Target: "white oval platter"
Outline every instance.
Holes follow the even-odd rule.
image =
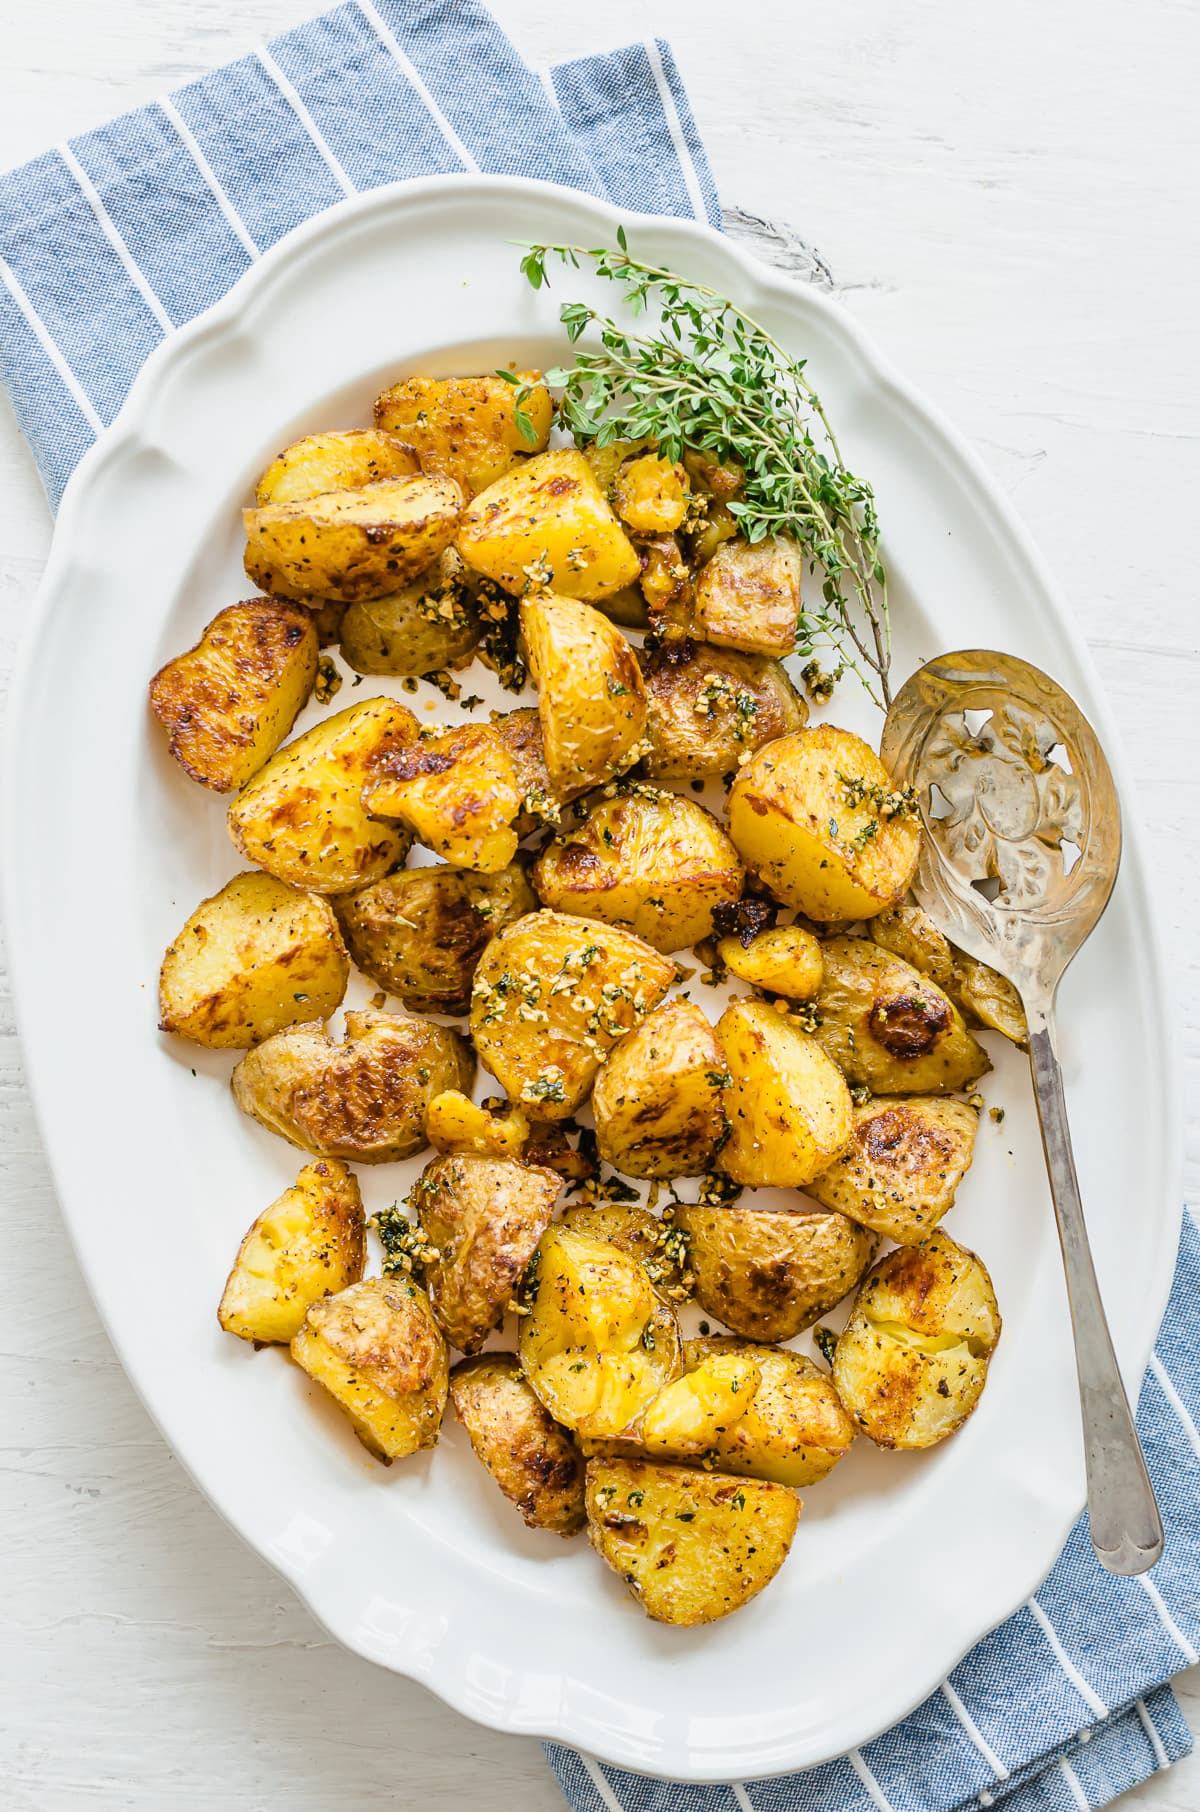
[[[617,307],[617,292],[580,272],[536,295],[519,275],[517,240],[612,244],[619,217],[606,206],[549,186],[505,179],[446,178],[386,187],[330,210],[273,248],[217,307],[163,344],[69,487],[14,694],[8,791],[7,908],[26,1061],[68,1228],[116,1350],[168,1442],[221,1514],[286,1577],[337,1639],[496,1728],[561,1739],[632,1769],[694,1780],[746,1779],[818,1763],[868,1739],[932,1692],[963,1653],[1037,1588],[1084,1503],[1075,1383],[1060,1267],[1023,1057],[996,1038],[985,1094],[1007,1117],[982,1121],[976,1161],[948,1226],[990,1264],[1006,1327],[981,1409],[954,1440],[927,1456],[885,1456],[861,1442],[831,1479],[809,1492],[792,1556],[774,1584],[733,1619],[691,1632],[651,1625],[586,1545],[528,1532],[476,1464],[452,1419],[434,1452],[383,1470],[280,1352],[258,1353],[218,1332],[214,1309],[238,1240],[253,1217],[295,1175],[300,1156],[235,1111],[226,1087],[232,1057],[194,1051],[156,1033],[156,974],[162,950],[193,906],[241,866],[225,836],[222,802],[192,786],[169,760],[146,711],[146,680],[222,606],[245,594],[238,512],[269,456],[302,431],[369,422],[372,397],[397,375],[564,362],[557,306],[570,295]],[[1010,648],[1051,672],[1080,699],[1122,771],[1088,660],[1040,560],[970,450],[897,378],[837,305],[772,273],[706,227],[625,216],[634,249],[728,293],[805,357],[853,466],[874,480],[891,571],[898,675],[950,646]],[[1068,1093],[1100,1277],[1128,1383],[1140,1381],[1171,1279],[1179,1212],[1177,1092],[1145,865],[1130,823],[1113,906],[1063,985],[1061,1020]],[[848,680],[827,715],[877,737],[878,720]],[[404,1192],[411,1167],[362,1172],[371,1208]],[[426,687],[417,708],[455,717]],[[371,681],[333,706],[399,685]]]

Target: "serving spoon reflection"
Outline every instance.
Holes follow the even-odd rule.
[[[1119,806],[1111,774],[1094,730],[1069,696],[1046,674],[1014,656],[971,649],[940,656],[910,677],[889,708],[881,749],[882,760],[898,784],[914,787],[925,834],[913,889],[920,906],[954,944],[1007,977],[1021,995],[1029,1030],[1029,1051],[1041,1130],[1064,1263],[1079,1379],[1091,1539],[1101,1564],[1112,1573],[1135,1575],[1154,1565],[1164,1549],[1162,1523],[1118,1367],[1092,1261],[1072,1149],[1055,1033],[1055,999],[1062,974],[1103,913],[1117,875],[1121,846]]]

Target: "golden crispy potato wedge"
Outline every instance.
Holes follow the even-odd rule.
[[[956,1007],[934,982],[864,938],[837,936],[824,941],[822,986],[814,1001],[821,1020],[815,1037],[853,1085],[867,1086],[875,1094],[943,1094],[969,1087],[992,1067],[988,1055],[966,1027]]]
[[[741,998],[730,1003],[715,1030],[730,1080],[723,1102],[730,1133],[719,1157],[720,1168],[736,1182],[756,1188],[769,1185],[803,1187],[827,1167],[848,1142],[853,1128],[851,1099],[843,1075],[821,1046],[767,1003]]]
[[[715,1441],[712,1458],[722,1471],[768,1479],[794,1487],[809,1485],[826,1476],[849,1449],[855,1437],[855,1427],[844,1410],[828,1374],[807,1356],[776,1346],[749,1343],[737,1338],[714,1336],[685,1342],[685,1365],[690,1368],[717,1354],[738,1354],[753,1361],[759,1374],[759,1384],[738,1419]]]
[[[746,1413],[762,1380],[758,1365],[744,1351],[707,1354],[681,1376],[664,1387],[643,1412],[638,1431],[639,1446],[650,1457],[661,1458],[706,1456]]]
[[[478,1104],[457,1090],[448,1090],[433,1098],[426,1115],[426,1132],[431,1145],[441,1153],[464,1153],[491,1158],[519,1158],[530,1135],[529,1121],[521,1111],[496,1096],[488,1103]]]
[[[460,1362],[451,1372],[450,1391],[456,1413],[466,1430],[473,1450],[502,1493],[516,1506],[528,1526],[570,1538],[585,1525],[583,1458],[569,1434],[554,1422],[524,1377],[515,1355],[489,1352]]]
[[[236,876],[193,912],[164,955],[159,982],[160,1028],[206,1047],[246,1049],[288,1026],[329,1016],[342,1001],[349,977],[349,959],[331,909],[324,899],[295,889],[267,874],[252,872]]]
[[[170,752],[192,779],[220,793],[244,786],[281,743],[310,695],[317,674],[318,636],[309,613],[282,599],[260,598],[228,606],[208,624],[197,645],[164,665],[150,683],[150,702],[154,716],[168,733]]]
[[[380,481],[352,491],[335,491],[293,503],[275,503],[243,512],[247,543],[244,562],[248,576],[265,591],[300,600],[329,598],[347,603],[390,595],[428,569],[453,541],[462,507],[462,490],[451,480],[417,475]]]
[[[405,1280],[381,1277],[354,1284],[339,1294],[313,1302],[291,1344],[291,1356],[306,1373],[332,1396],[351,1420],[356,1435],[374,1456],[386,1464],[436,1444],[448,1394],[448,1354],[423,1290]]]
[[[637,1460],[596,1458],[587,1462],[586,1495],[589,1537],[600,1556],[619,1574],[649,1618],[685,1628],[711,1622],[742,1607],[775,1576],[789,1552],[801,1506],[796,1494],[783,1485]]]
[[[712,1167],[725,1127],[723,1095],[729,1077],[711,1025],[696,1004],[677,998],[662,1003],[619,1043],[596,1079],[592,1101],[599,1152],[606,1161],[629,1176],[667,1179],[706,1174]]]
[[[772,1342],[793,1338],[850,1293],[871,1262],[877,1243],[872,1235],[842,1214],[829,1211],[683,1203],[675,1211],[675,1223],[688,1239],[688,1258],[695,1277],[695,1294],[703,1309],[749,1340]]]
[[[269,464],[256,485],[255,500],[258,506],[298,503],[329,492],[355,490],[380,481],[401,478],[421,472],[421,465],[414,447],[391,435],[372,428],[312,434],[289,445]]]
[[[365,1220],[360,1190],[353,1173],[335,1159],[319,1159],[301,1169],[294,1184],[259,1215],[242,1241],[219,1306],[218,1319],[223,1329],[255,1344],[289,1343],[298,1330],[310,1305],[319,1298],[336,1293],[361,1280],[365,1258]]]
[[[834,1164],[807,1186],[810,1196],[899,1244],[914,1244],[926,1239],[953,1203],[956,1189],[971,1162],[978,1121],[976,1111],[958,1100],[934,1097],[876,1098],[855,1109],[854,1135]]]
[[[808,710],[780,662],[766,657],[701,644],[685,639],[659,647],[642,661],[648,702],[646,771],[652,778],[676,781],[716,778],[736,772],[745,759],[766,744],[804,726]]]
[[[347,1011],[345,1043],[339,1044],[318,1024],[296,1026],[273,1036],[244,1057],[232,1073],[232,1089],[239,1108],[291,1143],[314,1154],[381,1164],[415,1154],[426,1146],[425,1116],[430,1101],[447,1088],[470,1089],[474,1067],[467,1041],[449,1028],[406,1014]]]
[[[723,541],[697,574],[694,587],[694,618],[696,634],[708,643],[765,655],[785,656],[794,652],[801,607],[802,554],[796,542],[787,536],[774,536],[752,544],[739,537]]]
[[[416,1189],[422,1229],[438,1253],[426,1266],[425,1281],[434,1315],[452,1345],[465,1354],[474,1354],[501,1320],[548,1223],[561,1187],[556,1173],[512,1159],[457,1154],[437,1157],[425,1169]]]
[[[480,638],[480,626],[471,591],[465,582],[462,561],[452,548],[447,548],[436,563],[409,584],[382,597],[360,600],[346,607],[340,626],[341,653],[349,666],[362,675],[420,676],[468,664]]]
[[[556,449],[531,458],[480,493],[464,512],[456,544],[466,564],[513,595],[522,596],[539,587],[551,587],[559,596],[588,600],[603,599],[637,580],[641,562],[605,497],[587,460],[575,449]]]
[[[884,767],[868,745],[850,732],[823,724],[796,731],[763,749],[740,771],[729,796],[729,833],[748,867],[778,899],[820,922],[839,923],[867,917],[902,900],[915,870],[920,848],[920,827],[904,794],[896,792]]]
[[[553,418],[551,398],[539,372],[519,372],[519,386],[493,375],[454,378],[408,377],[386,391],[375,402],[376,425],[411,443],[418,451],[424,471],[457,481],[469,498],[494,483],[518,463],[519,456],[542,451],[546,445]],[[533,428],[533,439],[526,439],[517,423],[518,407]]]
[[[515,823],[523,806],[514,766],[505,744],[490,725],[467,723],[450,730],[423,731],[417,741],[380,763],[363,791],[363,805],[372,816],[399,820],[411,830],[416,840],[458,867],[492,875],[508,867],[517,853],[518,839]]]
[[[565,914],[543,911],[526,915],[494,937],[483,952],[473,984],[470,1026],[479,1059],[501,1084],[508,1096],[533,1118],[552,1121],[569,1118],[588,1093],[599,1068],[616,1043],[658,1004],[675,978],[675,965],[632,933]]]
[[[544,593],[522,602],[520,615],[531,671],[539,689],[538,709],[545,760],[553,789],[563,797],[608,779],[638,759],[646,720],[646,700],[641,673],[631,647],[617,629],[592,607],[563,596]]]
[[[939,1232],[921,1245],[899,1247],[885,1255],[866,1277],[835,1350],[832,1375],[840,1399],[852,1418],[878,1446],[916,1450],[934,1445],[955,1432],[977,1406],[1002,1326],[991,1278],[978,1256]]]
[[[747,938],[736,935],[720,938],[717,947],[718,958],[730,974],[765,991],[797,1000],[807,1000],[819,991],[823,973],[823,960],[820,942],[813,933],[800,926],[767,927]]]
[[[689,511],[691,496],[687,474],[682,464],[669,461],[653,452],[647,452],[626,461],[618,469],[612,484],[612,501],[618,515],[634,533],[649,535],[671,533],[682,527]]]

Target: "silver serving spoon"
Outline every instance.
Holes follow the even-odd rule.
[[[890,706],[880,752],[896,782],[915,788],[925,833],[913,891],[920,905],[954,944],[1007,977],[1020,993],[1028,1023],[1031,1067],[1065,1270],[1080,1388],[1091,1539],[1101,1563],[1111,1572],[1133,1576],[1151,1567],[1163,1552],[1162,1524],[1118,1368],[1091,1257],[1069,1132],[1061,1070],[1055,1047],[1054,1001],[1062,974],[1105,910],[1118,869],[1121,845],[1119,806],[1111,774],[1094,730],[1069,696],[1050,677],[1020,659],[991,651],[971,650],[939,656],[911,677]]]

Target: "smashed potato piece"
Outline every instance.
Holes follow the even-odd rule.
[[[687,475],[682,465],[668,460],[652,451],[630,458],[619,467],[612,484],[612,501],[618,515],[637,534],[654,535],[674,532],[682,526],[688,514],[691,498]]]
[[[347,1011],[345,1043],[338,1044],[320,1024],[296,1026],[272,1036],[242,1059],[234,1070],[231,1083],[237,1106],[289,1142],[315,1154],[381,1164],[413,1155],[426,1146],[425,1116],[429,1101],[448,1088],[470,1089],[474,1067],[467,1041],[457,1032],[411,1015]]]
[[[845,1297],[866,1271],[878,1244],[872,1235],[839,1212],[747,1207],[739,1205],[680,1204],[675,1213],[676,1224],[687,1237],[689,1262],[695,1275],[695,1294],[702,1307],[736,1333],[752,1340],[770,1342],[792,1339]]]
[[[519,840],[514,826],[522,805],[511,755],[490,725],[468,723],[452,729],[423,733],[416,742],[379,763],[363,792],[363,806],[371,816],[401,820],[421,843],[456,866],[492,875],[508,867],[516,854]]]
[[[469,588],[464,582],[462,562],[452,548],[447,548],[436,564],[405,587],[384,596],[355,602],[347,607],[340,623],[341,652],[348,665],[361,675],[421,676],[467,664],[480,638],[480,625]]]
[[[637,760],[646,723],[646,699],[640,669],[631,647],[619,631],[591,606],[563,596],[542,593],[521,603],[520,614],[530,667],[539,692],[538,710],[545,760],[553,790],[564,797],[605,781]]]
[[[646,733],[649,749],[645,764],[650,778],[676,781],[717,778],[735,773],[749,754],[806,724],[808,710],[780,662],[767,657],[711,647],[685,638],[655,649],[643,662],[648,708]]]
[[[956,1431],[977,1406],[1002,1326],[991,1278],[979,1257],[939,1232],[921,1245],[900,1247],[886,1254],[866,1277],[834,1354],[833,1377],[840,1399],[854,1420],[878,1446],[891,1449],[919,1449],[933,1446]]]
[[[618,1573],[651,1619],[685,1628],[711,1622],[740,1608],[766,1586],[782,1565],[791,1546],[801,1506],[796,1494],[783,1485],[637,1460],[591,1459],[587,1465],[586,1492],[589,1537],[600,1556]]]
[[[905,1099],[876,1098],[856,1109],[853,1138],[831,1167],[807,1186],[809,1195],[898,1244],[914,1244],[926,1239],[953,1203],[956,1189],[971,1162],[979,1118],[971,1107],[954,1099],[916,1097]]]
[[[640,563],[632,545],[608,503],[587,460],[576,449],[566,448],[540,453],[489,486],[465,509],[456,542],[465,563],[515,596],[522,596],[539,587],[551,587],[559,596],[594,601],[618,592],[638,579]]]
[[[159,982],[160,1028],[208,1048],[246,1049],[286,1027],[330,1015],[342,1001],[349,977],[349,958],[328,902],[259,872],[239,874],[193,912],[164,955]]]
[[[434,1315],[451,1345],[465,1354],[474,1354],[501,1320],[552,1213],[561,1185],[556,1173],[511,1159],[456,1154],[437,1157],[425,1168],[416,1190],[422,1230],[438,1254],[425,1266],[425,1281]]]
[[[263,590],[299,600],[332,598],[346,603],[389,595],[426,570],[453,541],[462,507],[462,492],[454,481],[417,475],[373,483],[352,491],[335,491],[293,503],[271,504],[243,512],[247,543],[244,562],[247,575]]]
[[[318,636],[309,613],[282,599],[260,597],[226,607],[208,624],[196,646],[166,663],[150,682],[151,711],[168,734],[170,753],[192,780],[221,793],[243,786],[280,745],[311,693],[317,672]]]
[[[448,1354],[424,1292],[410,1282],[381,1277],[352,1285],[340,1294],[313,1302],[291,1344],[292,1359],[348,1414],[359,1440],[385,1465],[436,1443],[448,1395]]]
[[[405,857],[412,838],[407,832],[371,819],[363,808],[362,794],[378,763],[410,746],[417,734],[416,719],[392,699],[380,697],[358,703],[322,721],[280,750],[230,804],[227,823],[234,843],[247,858],[284,882],[320,893],[341,893],[378,879]]]
[[[506,748],[513,762],[517,787],[523,804],[515,826],[522,840],[547,824],[558,824],[562,805],[588,788],[576,785],[559,792],[551,780],[546,761],[541,725],[536,707],[524,707],[513,711],[492,714],[491,726]]]
[[[604,1160],[631,1177],[668,1178],[703,1175],[711,1169],[725,1126],[723,1096],[727,1075],[713,1029],[697,1005],[681,999],[670,999],[658,1007],[619,1043],[595,1081],[592,1102],[599,1151]]]
[[[435,1097],[429,1106],[426,1117],[426,1132],[431,1145],[441,1153],[464,1153],[493,1158],[519,1158],[530,1135],[529,1121],[523,1113],[509,1103],[495,1098],[495,1112],[490,1103],[478,1104],[457,1090],[447,1090]]]
[[[732,1337],[707,1337],[685,1342],[685,1366],[691,1367],[717,1355],[736,1354],[753,1361],[760,1380],[742,1414],[713,1444],[712,1459],[724,1471],[767,1479],[795,1487],[809,1485],[828,1475],[854,1442],[856,1432],[839,1399],[828,1374],[807,1356],[775,1346],[749,1343]]]
[[[257,1218],[242,1241],[219,1306],[218,1319],[223,1329],[255,1344],[288,1343],[297,1332],[310,1305],[319,1298],[336,1293],[361,1280],[365,1258],[365,1220],[360,1190],[353,1173],[335,1159],[321,1159],[301,1169],[294,1184]]]
[[[472,1449],[504,1496],[516,1506],[528,1526],[570,1538],[585,1525],[584,1461],[570,1435],[553,1421],[524,1377],[515,1355],[489,1352],[460,1362],[450,1374],[450,1391],[456,1414],[466,1430]]]
[[[258,506],[301,502],[325,493],[360,489],[367,484],[419,474],[421,467],[415,448],[392,435],[371,428],[313,434],[288,445],[269,465],[256,485],[255,500]]]
[[[714,909],[739,897],[745,875],[737,853],[712,814],[693,800],[640,788],[598,801],[581,821],[548,844],[532,870],[535,889],[546,906],[627,927],[664,953],[690,947],[712,934]]]
[[[383,393],[374,404],[376,426],[397,434],[416,448],[424,471],[458,481],[470,498],[510,471],[520,456],[543,450],[554,418],[551,399],[539,372],[516,372],[517,386],[494,375],[442,378],[408,377]],[[518,407],[533,427],[533,439],[524,438],[517,423]]]
[[[971,1086],[992,1066],[985,1050],[968,1031],[956,1007],[934,982],[864,938],[837,936],[823,943],[824,976],[815,1003],[821,1022],[814,1036],[853,1085],[866,1086],[875,1094],[945,1094]]]
[[[979,1025],[997,1031],[1024,1050],[1028,1041],[1028,1029],[1020,996],[1014,985],[994,969],[956,949],[918,906],[905,903],[873,919],[867,929],[869,938],[932,979],[950,997],[970,1026]]]
[[[720,938],[717,947],[718,958],[731,975],[763,990],[797,1000],[807,1000],[819,991],[823,972],[821,944],[814,934],[800,926],[764,928],[747,941],[736,935]]]
[[[669,1300],[676,1300],[685,1294],[681,1257],[683,1242],[673,1234],[672,1224],[639,1203],[596,1203],[586,1201],[568,1203],[559,1219],[562,1227],[616,1247],[642,1264],[655,1291]]]
[[[706,1356],[683,1375],[666,1386],[644,1411],[639,1428],[639,1444],[651,1457],[687,1457],[705,1455],[731,1430],[750,1405],[762,1379],[756,1362],[744,1352],[725,1352]]]
[[[896,791],[885,768],[867,744],[850,732],[823,723],[797,731],[760,750],[740,772],[729,795],[729,832],[745,863],[777,899],[819,922],[840,923],[867,917],[899,901],[909,887],[919,856],[921,829],[905,794]]]
[[[521,1318],[517,1351],[527,1378],[553,1419],[583,1436],[602,1440],[622,1433],[680,1370],[680,1336],[673,1310],[657,1298],[641,1265],[623,1251],[561,1226],[553,1226],[542,1236],[526,1287],[527,1314]]]
[[[586,1096],[600,1066],[616,1043],[662,999],[675,977],[675,964],[631,933],[576,917],[544,910],[526,915],[494,937],[483,952],[473,984],[470,1025],[479,1060],[494,1074],[509,1097],[534,1119],[567,1120]]]
[[[953,979],[954,952],[949,942],[937,927],[918,906],[905,902],[875,916],[867,926],[867,936],[874,942],[934,981],[941,988],[948,991]]]
[[[694,586],[694,619],[696,633],[706,642],[759,654],[785,656],[794,652],[801,607],[802,552],[790,536],[778,535],[751,544],[740,537],[724,541],[697,574]]]
[[[846,1144],[852,1132],[852,1104],[844,1076],[819,1044],[767,1003],[740,998],[730,1003],[717,1025],[716,1036],[730,1078],[723,1104],[731,1134],[719,1154],[719,1166],[733,1181],[756,1188],[771,1185],[801,1188],[823,1171]]]

